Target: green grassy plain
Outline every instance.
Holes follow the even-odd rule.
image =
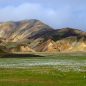
[[[41,53],[37,53],[40,55],[45,56],[43,57],[35,57],[29,58],[29,56],[26,58],[6,58],[8,57],[4,58],[0,58],[0,86],[86,86],[86,55],[84,54],[75,54],[77,53],[67,54],[62,53],[60,54],[51,54],[45,53],[47,54]]]

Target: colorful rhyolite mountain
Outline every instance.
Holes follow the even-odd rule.
[[[70,28],[54,29],[38,20],[34,19],[30,19],[32,20],[27,20],[16,22],[10,22],[0,23],[0,50],[2,50],[7,52],[11,51],[9,52],[65,52],[63,51],[67,52],[82,51],[86,51],[86,32],[76,29]]]

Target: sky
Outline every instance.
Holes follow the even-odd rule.
[[[0,0],[0,22],[13,21],[18,21],[28,19],[36,19],[40,20],[45,23],[56,29],[67,27],[68,27],[84,30],[86,31],[86,0]]]

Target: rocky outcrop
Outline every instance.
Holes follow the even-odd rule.
[[[10,49],[11,52],[34,52],[36,51],[32,49],[26,44],[20,44],[16,46],[11,48]]]
[[[49,39],[48,40],[42,43],[35,47],[36,51],[43,52],[52,52],[53,50],[53,52],[58,50],[58,49],[56,44],[53,40]]]

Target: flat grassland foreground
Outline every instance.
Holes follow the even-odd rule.
[[[47,53],[37,53],[36,55],[28,54],[25,57],[25,54],[23,58],[23,55],[21,59],[21,57],[16,57],[16,59],[14,54],[12,58],[11,56],[13,55],[7,57],[3,56],[5,57],[0,58],[0,86],[50,86],[48,85],[53,86],[86,86],[86,54],[84,53],[69,53],[71,54],[65,53],[55,53],[51,54]],[[17,56],[19,56],[18,54]]]

